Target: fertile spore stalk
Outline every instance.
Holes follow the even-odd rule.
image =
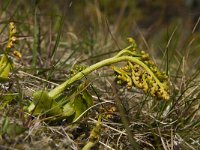
[[[113,57],[103,60],[91,66],[90,66],[74,75],[74,76],[67,80],[63,83],[59,85],[48,93],[49,96],[54,99],[58,97],[64,90],[76,81],[79,80],[90,73],[102,67],[111,65],[120,62],[127,62],[127,65],[121,68],[118,68],[114,66],[112,67],[115,72],[117,76],[118,82],[116,83],[121,84],[126,84],[128,89],[129,89],[133,86],[143,90],[145,93],[150,92],[151,95],[168,101],[169,97],[167,82],[167,76],[159,71],[158,70],[156,66],[150,59],[148,54],[143,51],[139,52],[135,52],[137,47],[135,41],[131,38],[127,39],[129,40],[130,45],[127,47],[123,49],[117,54]]]
[[[60,118],[66,118],[70,116],[74,116],[73,121],[80,117],[78,116],[82,113],[88,108],[92,106],[93,102],[92,97],[84,87],[84,84],[82,84],[78,87],[76,92],[71,95],[71,96],[67,97],[63,100],[62,96],[61,96],[64,91],[75,82],[82,79],[83,77],[96,70],[105,66],[111,66],[115,73],[116,74],[117,84],[122,85],[126,85],[127,88],[130,89],[134,87],[141,89],[145,93],[149,93],[156,98],[161,99],[168,100],[169,96],[167,82],[167,76],[159,71],[156,66],[150,58],[148,54],[143,51],[139,52],[136,51],[137,47],[134,40],[131,38],[129,38],[130,45],[122,50],[117,54],[113,57],[103,60],[80,71],[74,74],[72,77],[48,92],[43,90],[41,91],[36,91],[33,95],[33,103],[28,107],[29,112],[33,112],[34,115],[42,114],[46,114],[49,116],[56,116],[60,114]],[[119,62],[127,62],[127,64],[120,68],[113,65]],[[72,99],[68,98],[72,97]]]
[[[0,55],[0,83],[3,83],[8,81],[9,80],[9,76],[8,78],[10,71],[14,68],[14,64],[12,58],[10,57],[10,53],[11,54],[17,58],[21,58],[21,53],[15,49],[16,39],[17,41],[16,34],[16,28],[13,22],[11,22],[10,24],[9,22],[8,35],[8,41],[5,48],[2,52],[4,54]]]

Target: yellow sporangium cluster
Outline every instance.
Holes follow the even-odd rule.
[[[16,30],[15,26],[13,22],[12,21],[9,25],[9,29],[8,40],[5,50],[4,50],[2,55],[0,57],[0,82],[6,82],[8,79],[8,75],[9,73],[12,69],[14,67],[12,59],[9,56],[9,55],[12,50],[12,53],[15,57],[20,58],[21,58],[21,53],[14,49],[14,46],[16,42]]]
[[[119,68],[114,66],[112,67],[116,74],[117,78],[117,83],[121,85],[123,85],[125,84],[128,89],[130,89],[134,86],[135,87],[143,90],[145,94],[146,93],[150,93],[151,95],[160,99],[168,100],[169,99],[169,95],[167,82],[168,78],[165,73],[160,72],[153,61],[150,59],[149,54],[148,54],[143,51],[137,53],[137,59],[143,64],[142,66],[138,64],[130,62],[129,62],[123,67]]]
[[[8,41],[6,47],[6,53],[8,54],[11,50],[12,49],[13,49],[12,53],[16,58],[20,59],[22,56],[20,52],[15,49],[14,50],[14,46],[16,42],[17,38],[16,37],[16,33],[17,31],[15,26],[13,22],[12,21],[9,25],[9,30]]]
[[[9,31],[8,42],[6,48],[7,52],[8,51],[12,48],[14,47],[14,43],[16,42],[16,35],[15,37],[16,33],[16,29],[15,26],[13,22],[12,21],[9,25]]]

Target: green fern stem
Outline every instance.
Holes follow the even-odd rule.
[[[154,78],[158,85],[163,86],[162,84],[157,78],[154,74],[148,67],[148,66],[141,61],[140,61],[138,57],[128,56],[119,56],[117,53],[117,55],[111,58],[106,59],[95,64],[78,73],[72,77],[56,87],[56,88],[53,89],[48,93],[50,97],[55,98],[58,96],[68,87],[74,82],[81,79],[82,78],[95,70],[96,70],[105,66],[108,66],[112,64],[124,61],[128,61],[139,65],[142,67]],[[119,57],[116,57],[117,56]]]

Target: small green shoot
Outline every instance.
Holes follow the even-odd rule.
[[[99,140],[101,128],[101,118],[102,120],[101,114],[98,118],[98,120],[95,126],[92,130],[89,137],[89,140],[86,144],[82,149],[83,150],[91,150],[96,144]]]

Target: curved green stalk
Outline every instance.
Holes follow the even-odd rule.
[[[158,85],[162,86],[162,83],[158,80],[154,74],[143,62],[138,59],[138,57],[126,56],[121,56],[119,57],[114,57],[106,59],[95,64],[78,73],[74,76],[63,83],[59,85],[48,93],[50,97],[55,98],[61,94],[59,93],[61,93],[74,82],[81,79],[82,78],[93,71],[98,69],[104,66],[107,66],[116,63],[124,61],[129,61],[133,63],[135,63],[139,65],[145,69],[155,80],[158,84]]]
[[[103,60],[79,72],[72,77],[49,92],[48,95],[53,98],[53,99],[58,97],[63,91],[73,83],[78,80],[79,80],[90,73],[102,67],[106,66],[123,61],[128,62],[128,63],[129,64],[122,68],[113,67],[113,69],[117,75],[118,82],[119,84],[126,83],[129,89],[133,86],[142,89],[145,93],[149,91],[151,95],[160,98],[167,100],[169,99],[169,95],[167,90],[168,87],[166,86],[167,76],[159,71],[158,70],[156,66],[150,59],[148,54],[143,51],[139,53],[136,52],[137,46],[133,38],[128,38],[128,40],[130,44],[129,46],[123,49],[117,54],[113,57]]]

